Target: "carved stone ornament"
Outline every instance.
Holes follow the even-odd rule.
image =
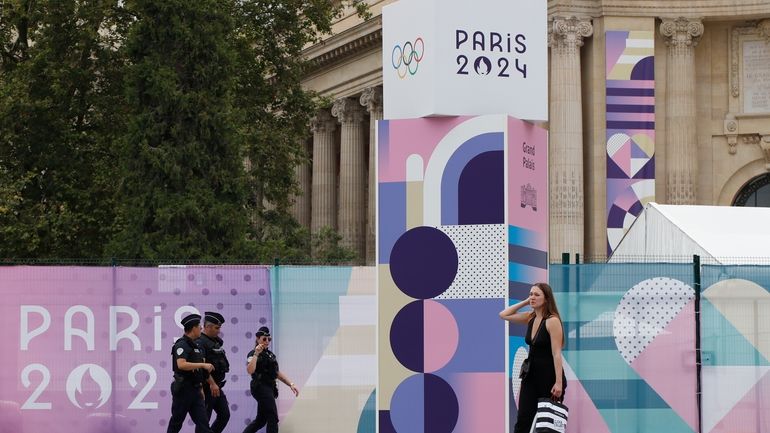
[[[697,44],[704,31],[704,26],[699,18],[692,19],[690,18],[681,17],[674,19],[663,19],[660,29],[660,34],[666,38],[665,42],[667,46],[674,48],[689,49],[694,48]]]
[[[337,122],[330,114],[327,110],[319,110],[316,114],[311,120],[311,131],[314,133],[322,133],[334,131],[336,128]]]
[[[377,86],[378,87],[370,87],[365,89],[361,95],[359,101],[362,106],[366,107],[368,112],[371,113],[382,111],[383,107],[383,96],[381,87]]]
[[[763,152],[764,157],[765,161],[765,169],[770,172],[770,135],[763,135],[759,141],[758,144]]]
[[[554,17],[549,28],[548,39],[549,46],[556,49],[575,51],[584,44],[583,39],[593,35],[593,26],[589,18],[578,18],[573,16],[571,17]]]
[[[770,18],[759,22],[750,22],[746,25],[741,27],[734,27],[731,32],[730,45],[730,83],[731,95],[736,98],[740,96],[740,80],[739,76],[740,70],[740,54],[741,46],[740,44],[742,36],[758,36],[770,43]]]
[[[732,113],[728,113],[725,118],[723,126],[724,128],[724,133],[727,138],[728,143],[729,147],[729,154],[736,154],[737,150],[736,146],[738,139],[738,125],[737,121],[735,117]]]
[[[331,111],[332,116],[336,117],[341,124],[362,122],[365,114],[364,110],[359,101],[356,101],[350,98],[341,98],[334,101]]]
[[[751,135],[746,135],[742,136],[742,137],[744,144],[755,145],[760,144],[761,140],[762,142],[762,137],[758,134],[749,134]]]
[[[757,26],[757,28],[759,36],[766,40],[767,43],[770,43],[770,19],[767,19],[760,21]]]

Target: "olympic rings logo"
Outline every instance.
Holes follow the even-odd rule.
[[[409,75],[415,75],[419,69],[419,64],[423,57],[425,52],[424,42],[422,38],[418,37],[414,42],[408,41],[402,46],[398,44],[393,47],[391,59],[393,68],[397,71],[398,76],[402,79]]]

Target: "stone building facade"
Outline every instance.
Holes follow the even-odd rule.
[[[607,245],[605,35],[608,30],[655,30],[655,201],[668,204],[741,205],[751,196],[758,205],[770,205],[762,200],[770,195],[770,0],[658,0],[549,0],[549,118],[551,227],[550,246],[553,261],[563,252],[598,258],[607,253]],[[343,241],[370,264],[375,262],[374,125],[382,116],[382,7],[392,1],[368,0],[373,17],[364,21],[351,10],[336,22],[333,35],[304,51],[313,64],[304,81],[305,86],[335,100],[331,108],[320,111],[309,127],[313,137],[307,144],[313,163],[296,168],[303,194],[295,199],[294,217],[315,232],[328,225],[343,235]]]

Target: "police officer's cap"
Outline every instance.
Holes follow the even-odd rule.
[[[186,316],[182,319],[180,323],[181,323],[183,327],[187,327],[189,325],[193,326],[197,325],[200,321],[201,320],[201,316],[197,314],[191,314]]]
[[[258,338],[262,336],[270,337],[270,331],[268,327],[264,326],[262,328],[261,326],[255,335]]]
[[[212,312],[208,311],[204,313],[205,320],[204,318],[204,322],[211,323],[217,325],[222,325],[225,321],[224,317],[220,314],[216,312]]]

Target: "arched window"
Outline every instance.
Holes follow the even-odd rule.
[[[770,174],[763,174],[752,179],[745,185],[743,187],[736,196],[733,202],[733,206],[758,207],[770,207]]]

